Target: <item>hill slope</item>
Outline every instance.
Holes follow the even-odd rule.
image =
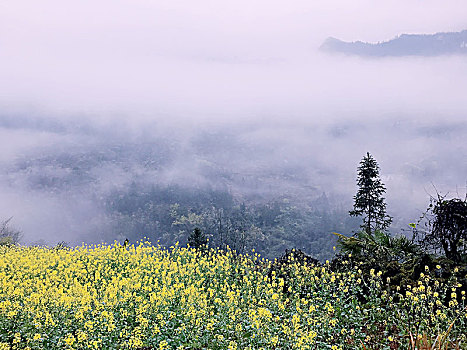
[[[352,42],[347,42],[334,38],[330,37],[321,45],[320,50],[328,52],[337,52],[354,55],[363,56],[425,56],[435,56],[451,54],[467,54],[467,29],[460,32],[451,32],[431,34],[403,34],[395,38],[388,41],[377,43],[368,43],[360,41]]]

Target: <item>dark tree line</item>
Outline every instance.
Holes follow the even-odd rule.
[[[286,249],[297,248],[322,260],[331,259],[337,239],[331,234],[333,231],[348,232],[358,228],[357,219],[348,216],[344,208],[333,203],[325,194],[308,203],[298,203],[286,198],[265,202],[239,200],[226,190],[217,190],[206,188],[197,189],[174,186],[148,188],[142,185],[135,184],[127,192],[115,192],[107,202],[108,213],[113,217],[115,224],[114,232],[120,233],[120,237],[110,236],[106,239],[110,241],[116,238],[122,240],[127,237],[133,242],[146,237],[153,241],[169,246],[178,241],[185,245],[195,228],[199,228],[209,239],[209,246],[223,248],[228,246],[241,254],[254,249],[264,256],[271,258],[279,257]]]

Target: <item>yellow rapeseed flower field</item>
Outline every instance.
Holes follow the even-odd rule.
[[[364,277],[357,267],[350,266],[347,272],[332,272],[327,264],[320,266],[304,266],[291,261],[286,267],[274,268],[274,262],[262,259],[259,255],[239,256],[230,251],[224,252],[213,250],[204,252],[176,246],[166,249],[146,243],[125,247],[118,244],[62,249],[15,247],[0,247],[0,349],[327,349],[344,349],[373,348],[390,349],[392,344],[407,344],[407,334],[442,334],[455,322],[447,336],[459,343],[465,342],[466,319],[465,296],[456,290],[456,286],[441,286],[433,281],[428,273],[420,277],[420,284],[397,294],[384,289],[380,273],[372,271],[370,278]]]

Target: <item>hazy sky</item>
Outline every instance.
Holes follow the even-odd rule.
[[[193,120],[208,119],[294,118],[314,121],[348,114],[364,118],[368,115],[426,111],[457,114],[466,111],[467,63],[464,57],[389,59],[369,61],[353,57],[333,57],[318,53],[317,48],[329,35],[345,40],[381,41],[390,39],[402,33],[432,33],[442,31],[458,31],[467,28],[467,5],[466,1],[400,0],[377,1],[371,0],[305,0],[276,1],[272,0],[199,1],[91,0],[72,1],[60,0],[0,0],[0,106],[4,112],[41,112],[63,118],[87,113],[100,118],[185,118]]]

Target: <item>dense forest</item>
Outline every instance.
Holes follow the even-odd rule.
[[[111,196],[107,205],[114,219],[115,229],[120,235],[121,239],[127,238],[134,242],[145,237],[154,242],[160,241],[164,245],[168,246],[178,242],[186,244],[189,234],[197,227],[207,234],[212,245],[222,247],[229,246],[241,254],[254,249],[268,258],[278,257],[287,249],[294,247],[323,260],[331,258],[336,240],[331,232],[351,232],[358,228],[358,220],[348,216],[344,209],[332,204],[324,194],[308,205],[297,205],[286,198],[264,203],[245,203],[234,199],[230,192],[218,190],[193,189],[176,186],[143,188],[133,184],[128,192],[121,193],[117,192]]]
[[[62,241],[72,246],[85,242],[94,243],[129,240],[134,242],[145,237],[169,247],[177,241],[184,245],[194,227],[199,227],[209,238],[213,246],[229,246],[241,252],[253,249],[270,258],[278,257],[287,249],[297,248],[322,261],[332,258],[337,240],[333,232],[350,235],[359,230],[360,218],[349,216],[352,205],[352,197],[356,190],[355,173],[361,152],[351,150],[356,155],[349,158],[347,144],[364,138],[383,156],[381,177],[387,186],[388,213],[394,217],[388,230],[393,234],[411,234],[408,224],[417,221],[428,205],[427,192],[434,194],[432,183],[439,187],[442,194],[465,180],[466,163],[457,161],[465,145],[462,141],[467,127],[465,123],[413,123],[402,119],[350,124],[343,122],[326,125],[289,128],[284,132],[263,124],[246,124],[233,127],[212,127],[174,132],[170,127],[147,123],[143,130],[131,128],[127,125],[98,126],[84,119],[74,124],[67,124],[54,119],[12,116],[0,116],[0,128],[26,142],[33,134],[38,143],[44,136],[44,144],[15,150],[11,157],[6,154],[0,162],[0,185],[2,189],[2,221],[11,218],[9,225],[22,232],[21,243],[32,245],[54,245]],[[390,136],[397,141],[397,155],[379,148],[380,139]],[[450,142],[459,142],[459,152],[451,152]],[[401,152],[406,146],[419,151],[412,154]]]

